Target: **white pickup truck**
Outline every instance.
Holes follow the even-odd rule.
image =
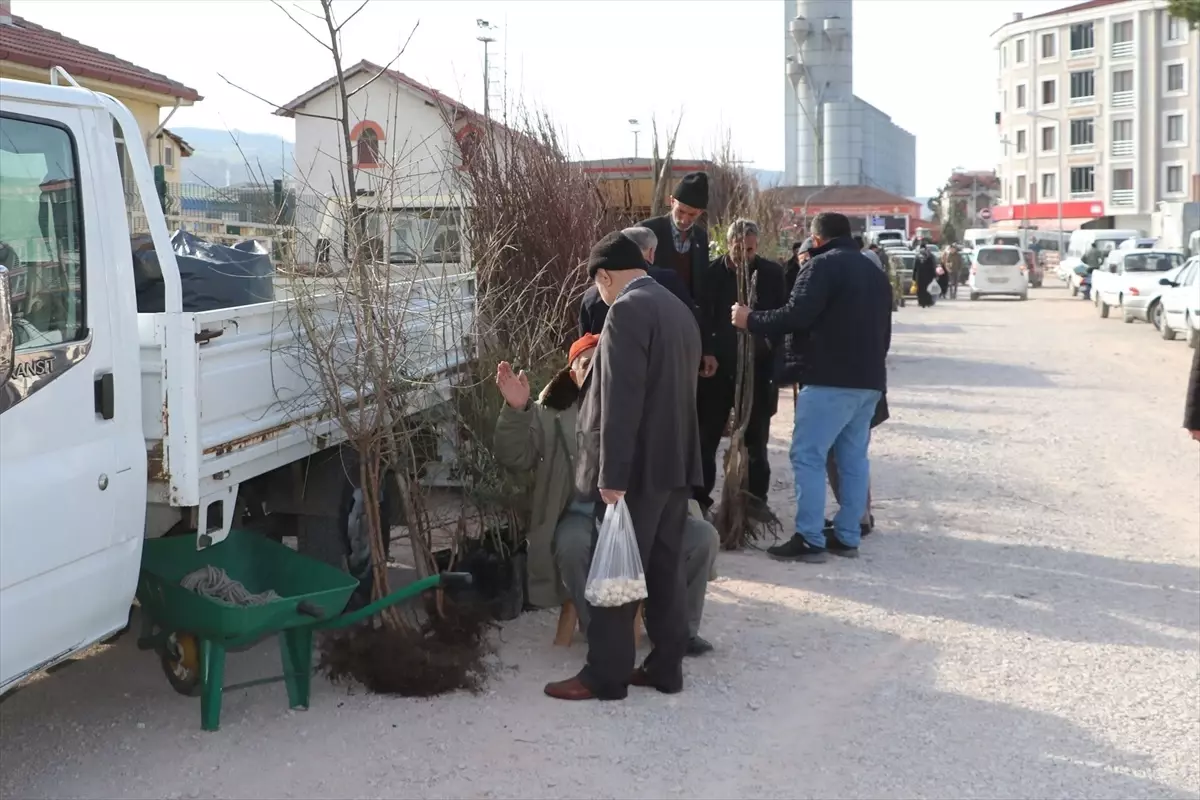
[[[1101,317],[1107,318],[1112,307],[1120,308],[1127,322],[1145,314],[1144,297],[1148,295],[1158,296],[1162,290],[1159,281],[1167,273],[1183,264],[1186,258],[1179,252],[1170,250],[1129,248],[1113,250],[1103,266],[1093,271],[1091,275],[1091,294]],[[1130,310],[1123,308],[1127,300],[1132,302]]]
[[[138,314],[123,177],[114,132],[128,142],[143,139],[131,114],[118,100],[83,88],[0,79],[0,301],[0,694],[30,674],[126,627],[138,575],[143,537],[195,531],[198,548],[220,542],[234,525],[263,525],[274,536],[297,536],[300,549],[335,562],[345,553],[347,517],[358,471],[345,465],[353,457],[336,422],[327,418],[295,353],[304,347],[286,300],[197,313],[183,312],[180,278],[144,149],[129,148],[127,166],[141,196],[165,285],[165,312]],[[428,391],[415,410],[444,401],[452,374],[465,358],[462,334],[470,316],[431,313],[450,291],[471,309],[468,275],[418,285],[406,316],[414,346],[429,352]]]

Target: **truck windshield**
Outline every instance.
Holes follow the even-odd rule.
[[[1181,265],[1184,259],[1180,254],[1168,253],[1149,253],[1143,254],[1139,253],[1125,256],[1124,267],[1125,272],[1167,272]]]

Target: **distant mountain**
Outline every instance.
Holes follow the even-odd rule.
[[[294,144],[277,135],[203,128],[179,128],[171,127],[171,131],[182,138],[195,150],[194,154],[183,161],[181,180],[185,183],[196,183],[220,186],[248,183],[267,183],[283,176],[285,166],[293,164]]]
[[[783,183],[785,174],[784,171],[778,171],[758,169],[750,169],[751,173],[756,177],[760,188],[769,188],[781,185]]]

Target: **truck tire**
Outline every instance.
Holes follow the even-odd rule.
[[[1186,330],[1185,339],[1188,346],[1193,349],[1200,347],[1200,333],[1189,318],[1187,320],[1188,326]]]
[[[1176,332],[1171,327],[1167,319],[1164,315],[1160,330],[1160,334],[1163,340],[1171,341],[1176,338]]]
[[[1074,297],[1078,295],[1079,291],[1079,287],[1072,284],[1071,287],[1071,296]]]
[[[1100,299],[1098,299],[1097,306],[1100,318],[1109,318],[1110,307],[1107,303]]]

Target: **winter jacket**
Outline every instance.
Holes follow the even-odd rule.
[[[536,402],[529,402],[525,409],[517,410],[505,404],[500,413],[495,432],[494,450],[498,463],[516,472],[535,472],[528,534],[528,601],[533,606],[547,608],[559,605],[568,598],[557,573],[552,554],[553,535],[559,519],[574,497],[574,466],[577,450],[576,428],[579,392],[568,370],[563,370],[544,389]]]
[[[800,271],[788,303],[777,310],[750,312],[748,330],[764,335],[793,334],[791,361],[802,363],[799,384],[886,391],[886,355],[890,347],[892,293],[886,275],[861,253],[851,238],[845,237],[830,242],[815,250],[806,268]]]
[[[736,374],[738,338],[730,317],[730,307],[738,301],[736,273],[729,268],[726,255],[708,264],[699,285],[703,293],[698,299],[704,315],[712,321],[711,340],[703,349],[716,357],[719,372],[732,376]],[[787,300],[784,272],[780,265],[756,255],[750,267],[750,273],[755,285],[754,310],[768,310],[782,307]],[[755,376],[770,381],[773,370],[774,353],[782,346],[784,335],[780,334],[755,336]]]
[[[600,296],[594,284],[585,291],[581,302],[579,322],[579,331],[581,336],[590,333],[600,335],[609,307]],[[651,265],[648,272],[657,282],[669,290],[692,310],[699,324],[699,310],[694,303],[687,288],[674,270]]]
[[[1184,428],[1190,431],[1200,430],[1200,347],[1193,351],[1193,359],[1185,406],[1184,423]]]

